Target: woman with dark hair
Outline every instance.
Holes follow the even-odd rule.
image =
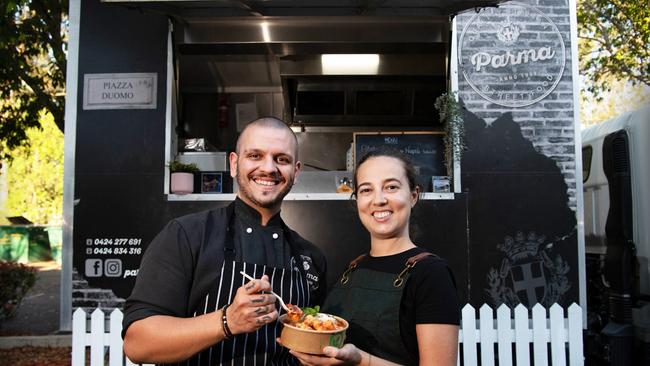
[[[456,365],[460,308],[453,276],[445,261],[413,243],[409,235],[409,218],[419,196],[415,170],[408,157],[398,151],[382,149],[368,153],[359,161],[354,177],[354,194],[360,220],[370,234],[370,252],[360,256],[352,262],[329,294],[323,306],[323,312],[338,315],[349,321],[350,327],[347,332],[347,344],[340,348],[324,347],[324,357],[291,351],[304,365],[389,365],[394,364],[417,365]]]

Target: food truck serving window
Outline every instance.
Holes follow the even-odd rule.
[[[452,184],[444,157],[443,130],[434,106],[435,99],[448,90],[449,22],[447,17],[432,18],[418,17],[361,19],[353,17],[318,18],[306,23],[303,18],[281,17],[264,17],[264,23],[272,25],[273,35],[286,37],[269,43],[255,26],[263,28],[261,21],[253,18],[238,22],[230,18],[177,23],[170,41],[170,74],[168,98],[173,101],[168,113],[168,161],[197,165],[193,182],[177,190],[178,177],[167,177],[165,188],[170,200],[230,200],[237,189],[236,180],[231,179],[227,159],[229,152],[234,150],[238,135],[250,120],[272,115],[286,122],[297,135],[303,171],[287,199],[349,199],[355,163],[363,152],[391,144],[412,157],[419,171],[419,182],[425,193],[423,199],[453,199],[453,192],[460,190]],[[356,57],[377,60],[373,72],[340,69],[333,74],[325,68],[326,55],[347,57],[348,63]],[[258,42],[245,38],[256,32],[262,35]],[[337,23],[336,33],[331,31],[332,19]],[[364,37],[373,33],[372,42]]]

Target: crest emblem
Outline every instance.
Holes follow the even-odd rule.
[[[303,262],[302,262],[304,270],[307,271],[311,268],[312,260],[312,258],[304,255],[301,255]]]
[[[313,259],[309,256],[301,254],[299,259],[292,257],[292,263],[294,271],[299,272],[299,263],[301,264],[305,274],[307,283],[311,291],[316,291],[319,287],[319,275],[316,269],[313,265]]]
[[[570,269],[567,263],[558,254],[553,261],[548,252],[553,243],[546,244],[546,237],[532,232],[527,235],[521,232],[517,232],[514,238],[509,236],[505,238],[503,243],[498,244],[497,248],[506,254],[501,263],[500,268],[490,268],[487,277],[489,287],[486,291],[497,307],[503,304],[513,307],[520,303],[526,304],[530,307],[538,303],[548,306],[560,301],[571,285],[566,276]]]
[[[497,38],[507,46],[511,46],[515,44],[520,34],[520,27],[512,22],[510,21],[502,21],[499,26],[499,28],[496,34]]]

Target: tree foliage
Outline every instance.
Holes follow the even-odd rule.
[[[610,90],[602,92],[599,96],[600,100],[592,94],[582,91],[580,94],[581,101],[580,106],[580,120],[582,125],[590,125],[602,122],[650,104],[650,86],[643,84],[632,85],[632,83],[625,80],[618,80],[614,79],[609,81]]]
[[[587,90],[597,96],[611,88],[611,80],[623,79],[631,81],[635,85],[640,83],[650,85],[650,50],[648,46],[650,41],[650,8],[647,1],[631,0],[579,0],[577,8],[578,18],[578,34],[581,39],[579,43],[580,63],[581,72],[587,79]]]
[[[0,41],[0,161],[4,158],[12,159],[9,151],[28,142],[26,131],[32,127],[38,127],[40,113],[44,110],[51,114],[60,131],[63,131],[64,119],[65,84],[68,0],[0,0]]]
[[[26,136],[30,142],[30,146],[21,146],[10,151],[14,158],[6,169],[7,177],[8,194],[4,209],[6,215],[13,216],[23,216],[34,223],[56,225],[62,223],[63,177],[63,135],[56,126],[51,115],[41,113],[41,128],[33,127],[26,130]]]

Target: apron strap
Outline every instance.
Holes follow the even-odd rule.
[[[360,255],[352,261],[350,262],[349,266],[353,268],[357,267],[358,263],[368,255],[366,254],[362,254]]]
[[[227,206],[226,211],[227,222],[226,229],[227,232],[223,248],[224,252],[224,259],[229,262],[235,260],[234,235],[234,201]]]
[[[400,287],[403,283],[405,277],[416,264],[421,260],[425,258],[430,256],[437,257],[434,253],[424,252],[408,258],[405,264],[405,268],[400,272],[396,278],[393,283],[394,287]]]
[[[348,267],[341,277],[340,282],[343,285],[347,284],[349,280],[349,276],[352,271],[357,267],[359,262],[364,259],[367,255],[368,254],[362,254],[352,261],[350,263]]]

